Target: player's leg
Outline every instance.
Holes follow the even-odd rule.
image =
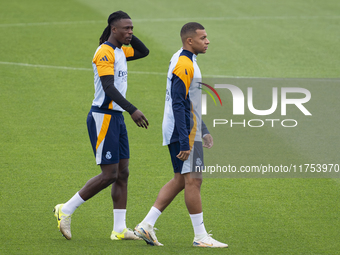
[[[102,172],[98,175],[90,179],[85,185],[79,192],[79,195],[84,199],[82,200],[86,201],[116,181],[118,177],[118,164],[102,165],[104,164],[100,165]]]
[[[144,219],[140,224],[141,225],[147,224],[151,226],[153,228],[158,218],[161,214],[177,195],[180,192],[184,189],[184,180],[183,176],[179,173],[175,173],[174,178],[164,185],[159,192],[155,202],[149,212]]]
[[[68,201],[64,204],[58,204],[54,209],[55,216],[57,217],[58,225],[59,229],[67,240],[71,239],[71,216],[76,209],[82,204],[86,201],[111,184],[116,181],[117,177],[118,169],[118,164],[112,164],[110,165],[101,165],[102,172],[98,175],[94,177],[87,181],[83,188],[78,192]]]
[[[124,119],[123,115],[117,117],[117,127],[118,133],[117,131],[118,141],[116,147],[118,147],[119,162],[118,173],[118,177],[116,182],[112,186],[111,195],[113,202],[114,209],[121,210],[126,210],[127,198],[127,189],[129,173],[129,156],[130,158],[128,136]],[[122,230],[118,228],[115,230]]]
[[[91,143],[96,160],[96,162],[100,167],[102,172],[88,181],[83,188],[79,191],[79,195],[86,201],[90,198],[116,181],[118,177],[119,167],[119,149],[117,145],[119,144],[119,120],[122,115],[121,113],[109,114],[105,114],[98,112],[94,112],[90,111],[88,115],[87,122],[88,131]]]
[[[185,186],[185,182],[184,178],[181,173],[182,165],[183,167],[183,162],[176,157],[178,154],[180,149],[180,145],[179,142],[178,142],[168,145],[168,147],[172,164],[174,173],[174,177],[166,184],[165,184],[159,192],[159,193],[153,206],[153,207],[157,208],[162,213],[165,209],[172,201],[177,195],[177,194],[183,190]]]
[[[223,243],[219,242],[211,237],[207,232],[204,225],[203,216],[201,197],[200,190],[201,192],[202,178],[202,172],[196,172],[196,165],[199,161],[200,166],[204,163],[202,162],[203,156],[203,150],[201,142],[195,142],[188,160],[184,163],[182,169],[182,173],[184,177],[185,183],[185,202],[190,216],[194,231],[195,237],[194,236],[193,246],[198,247],[228,247],[228,245]]]
[[[179,144],[175,143],[168,146],[172,162],[173,163],[174,175],[173,179],[172,179],[162,187],[160,191],[154,204],[142,222],[136,226],[135,230],[135,234],[144,239],[147,243],[151,245],[162,246],[158,241],[154,231],[154,226],[158,218],[161,214],[177,195],[180,192],[184,189],[184,177],[180,174],[181,165],[183,164],[179,159],[175,159],[179,149]]]
[[[154,232],[154,226],[158,218],[161,214],[177,195],[180,192],[184,189],[184,180],[183,176],[179,173],[175,173],[175,177],[162,187],[160,191],[154,204],[142,222],[136,226],[135,231],[136,235],[142,238],[149,244],[158,246],[162,246],[162,244],[158,242],[157,238]]]
[[[179,173],[175,173],[173,179],[172,179],[161,188],[155,202],[153,206],[159,210],[161,212],[163,212],[166,208],[173,200],[177,195],[180,192],[184,189],[184,180],[183,176]]]
[[[112,184],[111,194],[113,202],[114,209],[113,210],[113,217],[114,219],[113,230],[110,237],[113,240],[142,240],[134,234],[132,230],[126,227],[126,216],[127,194],[127,190],[129,171],[128,167],[129,163],[129,159],[121,159],[119,165],[119,170],[118,177],[116,182]]]
[[[94,112],[91,110],[88,115],[87,120],[88,133],[93,150],[96,159],[96,163],[101,167],[102,172],[88,181],[82,189],[78,192],[66,203],[57,205],[54,210],[58,223],[59,229],[67,239],[71,239],[71,232],[70,227],[72,214],[80,205],[111,184],[116,181],[118,175],[119,151],[115,145],[119,143],[116,133],[116,130],[120,128],[117,120],[119,116]]]
[[[127,201],[127,191],[129,172],[128,166],[129,164],[129,159],[121,159],[119,163],[119,168],[118,177],[115,183],[112,184],[111,195],[113,201],[114,209],[126,209]]]
[[[200,191],[201,186],[202,182],[202,178],[201,173],[187,173],[183,175],[185,180],[185,189],[184,194],[186,206],[188,210],[192,223],[194,230],[195,237],[196,236],[206,234],[207,234],[204,224],[203,219],[202,205]]]
[[[118,176],[116,182],[112,184],[111,195],[113,203],[113,230],[111,233],[110,238],[113,240],[142,240],[134,234],[132,230],[126,227],[126,215],[127,195],[127,191],[129,172],[129,145],[128,136],[125,123],[123,115],[117,117],[117,130],[119,130],[119,140],[118,144],[119,150],[119,165]]]
[[[201,173],[185,173],[187,174],[183,174],[185,185],[185,189],[184,193],[185,201],[187,208],[190,214],[197,214],[202,212],[202,207],[200,191],[201,186],[202,182],[202,178]]]
[[[200,189],[202,182],[202,178],[201,173],[188,173],[184,174],[185,182],[185,202],[190,215],[190,216],[194,230],[195,238],[194,236],[193,246],[198,247],[209,247],[213,248],[216,247],[225,248],[229,246],[214,239],[207,233],[204,225]]]

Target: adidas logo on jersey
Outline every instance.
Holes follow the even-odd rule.
[[[104,57],[99,60],[101,61],[108,61],[107,57],[105,55]]]

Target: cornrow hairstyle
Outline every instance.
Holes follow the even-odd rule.
[[[129,15],[126,13],[122,11],[117,11],[113,13],[108,17],[108,24],[106,28],[104,30],[99,40],[99,45],[100,45],[106,41],[107,41],[111,33],[111,26],[115,24],[114,23],[122,19],[131,19]]]

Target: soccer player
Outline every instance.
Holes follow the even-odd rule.
[[[127,111],[138,127],[147,128],[149,124],[144,114],[128,101],[125,98],[127,87],[127,61],[138,59],[147,56],[149,52],[148,48],[133,34],[133,25],[131,19],[128,14],[122,11],[118,11],[111,14],[108,18],[108,24],[100,38],[99,46],[94,55],[92,62],[94,73],[94,84],[95,92],[92,106],[87,118],[87,127],[97,164],[100,166],[101,170],[100,174],[87,181],[84,187],[77,192],[71,199],[64,204],[59,204],[55,206],[54,213],[57,218],[59,229],[66,239],[71,239],[71,216],[76,208],[105,188],[112,184],[112,189],[111,194],[114,207],[113,211],[114,217],[113,231],[110,237],[113,240],[123,240],[127,239],[140,240],[132,231],[126,227],[125,219],[126,217],[127,187],[129,172],[128,168],[129,162],[129,148],[127,132],[124,121],[123,112]],[[122,46],[131,44],[132,47]]]
[[[202,128],[198,129],[198,125],[201,121],[195,114],[192,107],[195,103],[191,88],[197,85],[201,78],[201,73],[196,61],[197,54],[205,53],[208,48],[209,41],[204,27],[200,23],[191,22],[184,25],[181,30],[180,34],[183,46],[179,51],[174,54],[170,62],[167,78],[167,85],[165,106],[162,129],[163,129],[163,145],[167,145],[169,150],[174,172],[174,177],[166,184],[161,189],[154,204],[142,222],[135,227],[134,231],[136,235],[144,239],[150,245],[162,246],[155,235],[154,228],[157,219],[178,193],[184,189],[185,202],[190,215],[195,234],[193,246],[200,247],[228,247],[228,245],[217,241],[210,236],[206,231],[203,221],[203,216],[200,192],[202,180],[202,172],[195,172],[196,166],[202,165],[203,161],[201,136],[203,137],[204,147],[211,148],[213,145],[213,140],[206,127],[202,122]],[[197,142],[197,136],[200,136]]]

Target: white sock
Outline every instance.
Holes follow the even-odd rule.
[[[80,196],[78,191],[69,201],[65,203],[61,210],[63,213],[68,214],[73,214],[73,213],[79,206],[85,202]]]
[[[113,211],[114,217],[114,221],[113,230],[118,233],[121,233],[126,227],[126,209],[114,209]]]
[[[202,235],[207,233],[204,225],[203,218],[203,212],[202,212],[198,214],[190,214],[190,216],[194,230],[195,236]]]
[[[145,222],[149,224],[153,227],[158,218],[161,214],[162,212],[157,209],[156,207],[152,206],[149,212],[145,218],[144,218],[143,222]]]

